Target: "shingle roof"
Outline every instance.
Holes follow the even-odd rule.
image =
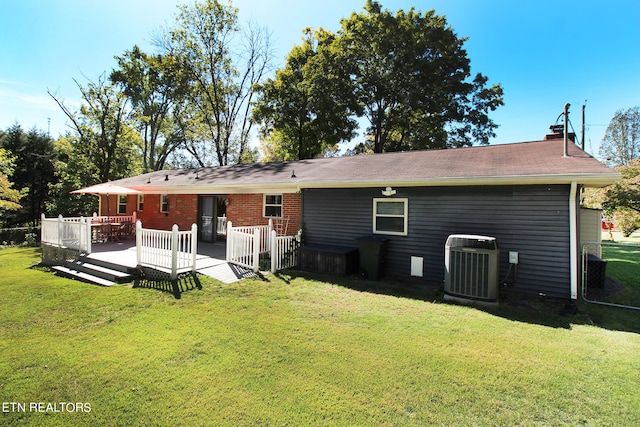
[[[573,144],[569,143],[568,156],[564,157],[563,140],[558,139],[541,141],[441,150],[431,150],[316,159],[286,162],[263,163],[194,169],[171,170],[159,171],[115,181],[112,183],[148,193],[218,193],[280,191],[294,191],[304,188],[322,188],[411,186],[530,184],[557,184],[574,182],[591,186],[604,186],[616,181],[621,176]]]

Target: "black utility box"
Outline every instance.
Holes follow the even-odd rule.
[[[378,280],[384,273],[384,269],[386,262],[386,256],[389,239],[382,236],[370,235],[372,236],[364,236],[356,239],[359,245],[360,263],[360,272],[363,278],[371,280]]]
[[[358,271],[358,249],[353,247],[322,245],[305,245],[298,249],[299,258],[298,263],[299,268],[304,271],[342,276],[354,274]]]
[[[607,262],[596,256],[591,254],[587,255],[587,284],[588,288],[604,288],[606,279],[606,266]]]

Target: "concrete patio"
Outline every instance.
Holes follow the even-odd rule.
[[[226,246],[224,242],[212,243],[208,243],[198,242],[196,261],[196,269],[198,273],[216,279],[225,283],[232,283],[242,279],[255,276],[253,271],[226,262]],[[92,252],[86,258],[104,261],[131,268],[135,268],[137,260],[135,240],[128,240],[121,242],[111,242],[92,245]]]

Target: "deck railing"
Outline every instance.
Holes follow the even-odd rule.
[[[227,262],[251,269],[256,272],[259,271],[259,259],[262,237],[262,227],[233,227],[232,222],[228,220],[227,224],[226,241],[226,258]]]
[[[294,236],[278,236],[276,230],[271,230],[271,271],[274,273],[280,270],[293,267],[298,264],[298,252],[297,250],[300,245],[301,239],[301,232],[299,232]]]
[[[91,253],[92,232],[90,218],[79,217],[75,218],[65,218],[60,215],[56,218],[46,218],[44,214],[41,215],[41,243],[60,248],[66,248],[85,253]]]
[[[143,228],[141,222],[137,220],[136,228],[137,264],[140,266],[147,266],[157,269],[170,271],[172,281],[177,278],[178,273],[189,270],[195,273],[196,269],[197,241],[197,225],[193,224],[190,231],[179,231],[178,226],[174,224],[171,231],[147,229]]]
[[[300,233],[294,236],[279,236],[273,227],[271,219],[268,226],[248,226],[234,227],[231,221],[227,221],[227,231],[226,235],[227,247],[227,262],[252,269],[257,272],[259,268],[259,258],[261,253],[269,253],[271,261],[271,271],[273,272],[297,265],[297,249],[300,243],[301,237]]]

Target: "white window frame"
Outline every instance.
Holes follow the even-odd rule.
[[[373,234],[393,235],[406,236],[408,235],[408,198],[373,198],[373,222],[372,226],[373,230]],[[402,232],[389,231],[377,229],[377,218],[381,217],[403,218],[404,227]],[[377,211],[378,207],[378,203],[389,203],[391,202],[398,203],[400,202],[404,204],[403,216],[398,215],[378,214]]]
[[[139,211],[143,211],[144,207],[144,194],[138,194],[137,199],[137,210]]]
[[[127,198],[128,198],[126,194],[119,194],[118,197],[118,204],[117,211],[118,215],[126,215],[127,211]],[[124,198],[124,202],[123,204],[123,200]]]
[[[169,210],[169,198],[167,194],[162,194],[164,195],[160,195],[160,212],[163,213],[167,213]]]
[[[282,218],[283,216],[283,195],[281,194],[265,194],[267,193],[263,194],[263,217],[268,218]],[[280,215],[278,216],[268,216],[266,210],[267,212],[267,207],[279,207],[280,209]],[[268,204],[267,201],[267,197],[279,197],[280,199],[280,203],[272,203]]]

